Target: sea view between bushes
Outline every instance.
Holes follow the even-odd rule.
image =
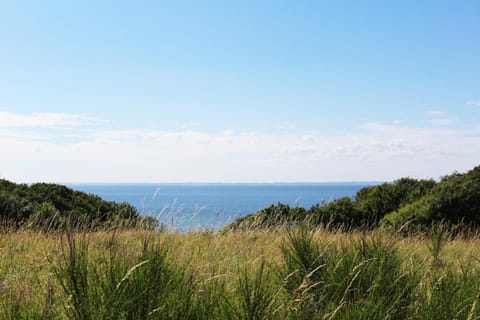
[[[480,196],[480,165],[465,173],[455,172],[436,181],[404,178],[370,187],[359,185],[296,184],[246,185],[95,185],[85,193],[58,184],[38,183],[29,185],[0,180],[4,224],[0,231],[0,319],[219,319],[292,319],[394,319],[467,320],[480,319],[479,297],[480,279],[480,236],[478,208]],[[245,216],[220,229],[206,227],[189,232],[194,222],[176,223],[176,219],[197,209],[197,219],[202,216],[202,207],[217,211],[228,202],[225,212],[242,202],[251,206],[256,204],[248,199],[262,199],[261,209],[252,214],[256,208],[240,213]],[[167,223],[168,212],[172,213],[172,225],[165,229],[156,222]],[[319,204],[308,209],[309,201]],[[219,220],[227,215],[216,214]],[[129,201],[121,203],[104,200]]]
[[[480,320],[480,45],[480,1],[40,1],[0,1],[0,320],[454,320]]]
[[[152,216],[170,228],[185,230],[208,228],[220,228],[232,222],[239,217],[251,214],[269,205],[280,203],[308,208],[318,203],[329,202],[342,197],[352,197],[362,188],[380,183],[375,182],[343,182],[341,183],[166,183],[154,184],[150,183],[138,184],[66,184],[71,188],[100,196],[105,200],[119,202],[126,202],[137,208],[141,214]]]

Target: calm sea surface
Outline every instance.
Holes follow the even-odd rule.
[[[317,203],[324,201],[330,201],[345,196],[354,196],[359,189],[374,183],[321,183],[317,184],[70,184],[69,186],[75,189],[98,195],[106,200],[121,202],[127,202],[134,206],[143,214],[155,217],[172,228],[186,229],[205,228],[218,228],[231,222],[238,217],[253,213],[266,206],[280,202],[296,206],[300,206],[308,208]]]

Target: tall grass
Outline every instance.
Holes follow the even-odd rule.
[[[48,233],[20,232],[0,234],[0,319],[7,319],[464,319],[480,319],[480,264],[479,239],[466,239],[454,238],[444,230],[435,230],[428,234],[410,238],[402,238],[377,232],[361,233],[328,232],[301,227],[289,230],[249,231],[222,234],[215,232],[175,232],[129,231]]]
[[[90,260],[88,239],[84,236],[76,239],[72,234],[67,237],[67,247],[63,255],[64,261],[55,269],[55,275],[61,286],[64,296],[69,297],[69,301],[65,304],[65,314],[71,319],[206,319],[210,316],[208,311],[212,311],[213,300],[202,299],[206,289],[201,290],[195,280],[195,275],[188,271],[184,265],[174,264],[169,257],[170,249],[166,243],[146,236],[143,240],[142,248],[139,254],[131,259],[125,256],[118,245],[117,241],[114,236],[108,241],[105,256]]]
[[[404,319],[414,286],[415,279],[414,275],[403,273],[399,256],[393,243],[387,241],[377,236],[363,237],[348,244],[317,243],[311,232],[303,228],[290,232],[287,243],[283,248],[286,264],[284,272],[288,274],[287,288],[291,293],[292,301],[298,305],[294,308],[297,317],[301,319],[321,318],[350,319]]]

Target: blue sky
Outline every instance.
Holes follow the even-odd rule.
[[[20,181],[88,182],[238,182],[391,180],[402,176],[435,177],[457,170],[463,171],[480,164],[480,1],[170,1],[1,1],[0,6],[0,148],[0,177]]]

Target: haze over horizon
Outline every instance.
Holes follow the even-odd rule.
[[[61,1],[3,1],[0,6],[0,177],[17,182],[100,182],[104,183],[221,182],[306,182],[389,181],[406,176],[417,178],[437,178],[456,171],[465,172],[480,163],[480,1],[471,1],[333,2],[323,1],[190,1],[113,2],[84,1],[76,3]]]

